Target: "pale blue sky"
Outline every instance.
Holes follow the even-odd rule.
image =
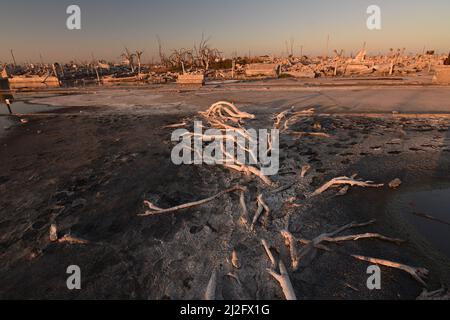
[[[228,55],[235,51],[242,55],[247,54],[250,48],[252,54],[279,54],[285,50],[285,40],[295,39],[295,50],[298,54],[302,43],[306,54],[322,54],[325,49],[327,35],[330,34],[330,49],[344,49],[348,52],[356,52],[366,40],[369,51],[374,53],[385,52],[390,48],[406,47],[408,52],[422,51],[423,46],[443,52],[450,50],[450,0],[444,0],[286,0],[271,1],[267,0],[163,0],[159,1],[147,0],[36,0],[32,1],[16,0],[0,0],[0,37],[2,41],[0,48],[0,61],[10,62],[9,49],[13,48],[18,61],[39,61],[39,53],[48,61],[66,61],[70,59],[90,59],[92,53],[98,58],[117,60],[124,46],[134,49],[145,49],[144,60],[148,61],[153,57],[157,58],[156,34],[161,37],[165,50],[181,47],[192,47],[193,43],[200,40],[202,32],[211,36],[211,43]],[[80,5],[82,12],[82,31],[70,31],[66,29],[66,7],[71,4]],[[382,31],[369,31],[366,27],[366,8],[372,4],[380,5],[382,12]]]

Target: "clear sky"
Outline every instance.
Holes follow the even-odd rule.
[[[11,62],[9,50],[13,48],[17,61],[38,61],[41,53],[45,62],[91,59],[92,54],[97,58],[118,60],[124,46],[145,51],[143,58],[145,62],[157,57],[156,34],[160,37],[165,50],[183,47],[192,47],[194,42],[199,42],[202,33],[211,36],[210,43],[228,55],[235,51],[240,55],[253,54],[279,54],[285,51],[285,42],[294,39],[294,50],[298,55],[302,44],[304,54],[321,54],[325,51],[327,35],[330,35],[330,49],[344,49],[348,53],[357,51],[366,40],[369,53],[387,52],[390,48],[407,48],[407,52],[421,52],[423,46],[443,52],[450,50],[450,0],[262,0],[117,0],[0,0],[0,61]],[[66,28],[66,7],[72,3],[81,6],[82,30],[71,31]],[[373,4],[380,6],[382,11],[382,31],[369,31],[366,26],[367,7]]]

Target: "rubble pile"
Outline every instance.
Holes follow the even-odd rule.
[[[281,74],[283,74],[297,78],[310,78],[325,77],[348,76],[365,76],[369,75],[378,76],[396,76],[415,75],[422,72],[431,72],[444,63],[444,56],[428,55],[405,55],[400,51],[387,55],[367,56],[366,52],[363,48],[354,58],[349,58],[337,53],[334,58],[325,58],[321,57],[311,58],[304,56],[300,58],[291,57],[281,61]]]
[[[41,62],[36,64],[30,63],[21,65],[11,64],[2,64],[2,78],[8,78],[12,86],[23,83],[39,83],[60,85],[67,83],[108,83],[135,82],[158,84],[176,82],[178,78],[198,78],[203,76],[205,81],[218,80],[242,80],[258,78],[274,78],[278,77],[307,78],[346,77],[358,77],[415,76],[421,74],[434,74],[436,83],[448,83],[446,66],[450,64],[450,56],[438,55],[433,51],[428,51],[421,54],[405,54],[405,49],[391,49],[388,54],[369,56],[365,48],[361,49],[355,56],[345,56],[343,51],[334,50],[334,57],[316,57],[303,55],[299,57],[291,55],[287,57],[279,57],[266,55],[251,57],[235,57],[231,59],[222,57],[220,51],[210,47],[204,39],[199,48],[174,50],[168,58],[162,52],[160,64],[140,62],[143,51],[130,52],[127,48],[122,55],[123,60],[119,63],[114,63],[103,60],[93,60],[89,62],[71,62],[64,64],[56,63],[50,64]]]

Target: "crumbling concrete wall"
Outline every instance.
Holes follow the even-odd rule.
[[[441,66],[436,66],[435,69],[435,75],[433,79],[433,82],[439,84],[450,84],[450,66],[443,65]]]
[[[258,63],[248,64],[245,71],[245,75],[250,77],[253,76],[262,76],[273,77],[277,77],[279,73],[279,64],[271,63],[272,64]]]
[[[205,81],[205,78],[203,74],[180,74],[177,79],[177,83],[183,85],[204,85]]]

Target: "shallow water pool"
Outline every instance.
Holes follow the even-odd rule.
[[[11,108],[13,114],[25,114],[36,113],[47,112],[63,108],[61,107],[49,106],[45,105],[31,104],[20,101],[12,103]],[[7,107],[4,103],[0,103],[0,138],[5,134],[7,128],[8,128],[16,122],[12,120],[9,116],[9,112]]]
[[[11,108],[13,113],[18,113],[22,114],[33,113],[46,112],[54,110],[60,109],[60,107],[49,106],[45,105],[31,104],[20,101],[19,101],[12,103]],[[9,113],[7,107],[4,103],[0,103],[0,115],[8,115]]]
[[[450,257],[450,188],[443,188],[441,189],[436,189],[417,191],[409,191],[401,192],[394,196],[389,206],[390,211],[399,213],[428,241],[438,250]]]

